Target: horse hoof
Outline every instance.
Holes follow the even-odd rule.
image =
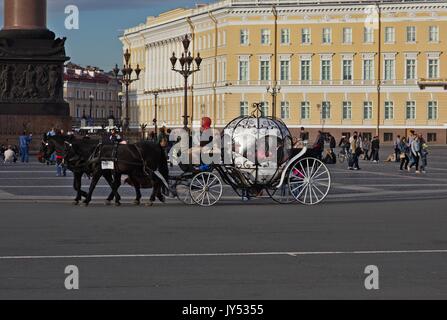
[[[166,203],[166,201],[165,197],[159,197],[157,198],[161,201],[159,202]]]
[[[140,204],[140,201],[136,200],[132,203],[136,206],[140,206],[141,202]]]
[[[111,205],[111,201],[107,200],[106,199],[105,204],[106,206],[110,206]]]
[[[154,203],[151,201],[149,202],[144,206],[148,207],[152,207]]]
[[[87,202],[85,202],[83,203],[82,204],[83,207],[88,207],[89,205],[89,203]]]
[[[115,206],[117,207],[121,206],[121,203],[117,202],[115,202]]]
[[[72,204],[74,206],[78,206],[79,205],[79,201],[73,201]]]

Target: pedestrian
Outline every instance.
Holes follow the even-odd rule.
[[[329,142],[331,153],[334,153],[334,151],[336,147],[336,141],[334,136],[330,134],[328,135],[329,139]]]
[[[300,132],[300,137],[299,135],[301,142],[307,141],[305,140],[308,140],[308,133],[306,132],[304,127],[301,127]]]
[[[11,145],[10,144],[4,152],[4,163],[15,163],[17,159],[16,156],[15,152],[13,150]]]
[[[398,146],[399,151],[400,169],[401,171],[405,169],[406,170],[408,170],[408,167],[410,159],[409,155],[410,153],[410,148],[405,137],[403,137],[400,141],[399,145]]]
[[[313,146],[313,149],[315,153],[317,158],[320,160],[322,160],[325,142],[324,135],[322,131],[319,131],[318,134],[317,138]]]
[[[21,160],[22,163],[28,163],[29,161],[29,146],[32,140],[32,134],[31,132],[28,136],[25,130],[22,135],[19,138],[19,144]]]
[[[372,149],[371,156],[371,160],[374,162],[372,163],[377,163],[379,162],[379,158],[380,142],[379,138],[376,134],[371,142],[371,151]]]
[[[426,168],[428,164],[428,154],[429,154],[428,150],[428,146],[422,136],[420,138],[421,149],[420,153],[421,157],[421,163],[420,168],[421,172],[425,174],[426,172]]]
[[[109,137],[109,141],[114,144],[118,144],[122,142],[123,141],[121,137],[117,132],[115,128],[113,128]]]
[[[363,141],[363,146],[364,160],[368,161],[370,160],[370,156],[369,152],[371,147],[371,141],[366,136]]]
[[[411,153],[412,161],[409,167],[408,166],[408,171],[411,172],[411,170],[413,167],[414,166],[416,170],[417,175],[418,174],[420,173],[419,169],[420,159],[420,154],[421,148],[420,141],[418,136],[415,136],[411,143],[410,148]]]
[[[349,151],[351,156],[350,157],[348,164],[348,169],[351,170],[360,170],[359,163],[359,157],[361,153],[361,148],[360,148],[358,136],[355,134],[350,141],[351,141],[350,145],[350,149]]]
[[[399,148],[401,140],[401,136],[399,135],[397,135],[397,137],[395,141],[393,146],[395,154],[395,162],[400,162],[400,148]]]

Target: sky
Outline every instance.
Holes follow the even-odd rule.
[[[122,45],[118,38],[122,34],[124,29],[136,26],[146,21],[147,16],[157,15],[165,11],[179,7],[191,7],[198,3],[205,3],[216,2],[211,0],[92,0],[48,0],[48,28],[55,32],[57,37],[67,37],[66,46],[67,55],[71,57],[71,62],[84,66],[88,65],[97,66],[107,71],[111,70],[116,64],[122,62]],[[64,11],[67,5],[76,5],[79,9],[79,30],[66,30],[65,25],[65,20],[67,16]],[[3,26],[3,14],[1,14],[0,19],[1,26]],[[3,13],[3,2],[0,0],[0,8]]]

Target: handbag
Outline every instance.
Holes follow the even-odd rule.
[[[402,152],[400,154],[400,159],[405,159],[406,158],[406,154]]]

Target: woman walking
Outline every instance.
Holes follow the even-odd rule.
[[[411,152],[411,156],[413,160],[411,164],[408,169],[409,172],[411,172],[411,168],[414,166],[415,166],[416,172],[418,175],[420,173],[419,169],[420,155],[420,150],[421,152],[420,145],[420,141],[418,136],[416,136],[411,143],[410,148]]]
[[[408,167],[410,159],[409,156],[410,152],[410,148],[405,137],[403,137],[397,147],[398,147],[400,160],[400,170],[408,170]]]
[[[421,153],[420,151],[421,157],[421,164],[420,169],[422,173],[426,173],[426,168],[428,164],[428,146],[422,136],[420,137],[421,143]]]

